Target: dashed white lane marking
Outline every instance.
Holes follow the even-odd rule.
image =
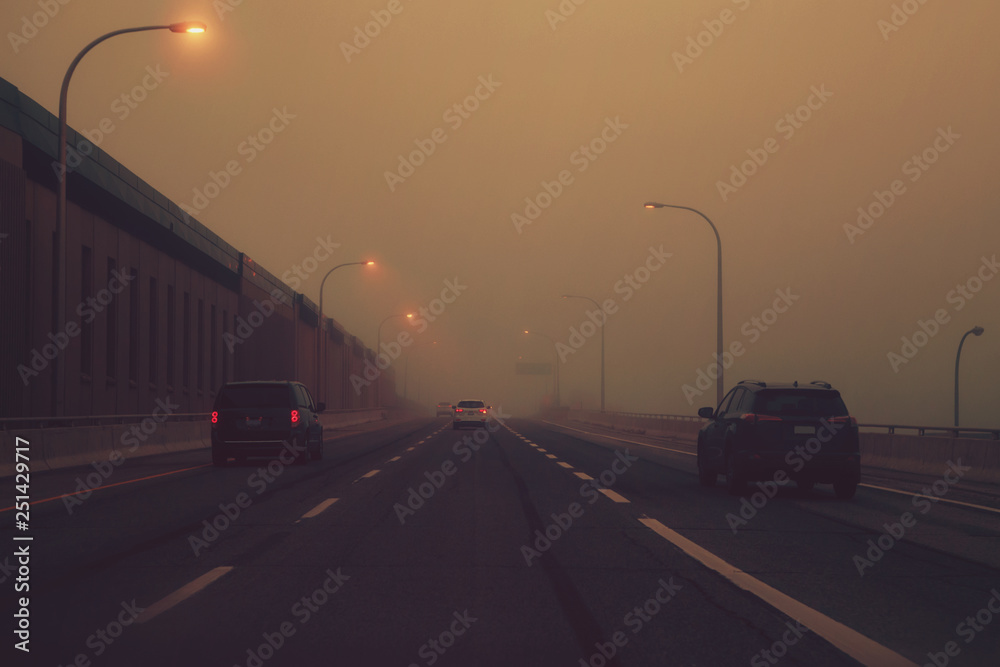
[[[591,480],[594,479],[585,473],[579,472],[578,472],[573,473],[580,478],[586,480]]]
[[[306,519],[315,517],[324,511],[338,500],[337,498],[331,498],[322,502],[303,515],[300,519]]]
[[[863,635],[792,598],[742,571],[705,549],[670,529],[657,520],[643,516],[640,522],[705,566],[715,571],[740,588],[749,592],[793,619],[798,621],[848,655],[866,665],[876,665],[880,667],[917,667],[914,663]]]
[[[558,457],[552,454],[546,454],[546,457],[551,459],[555,459]]]
[[[558,464],[559,465],[565,468],[569,469],[573,469],[573,466],[567,463],[559,461]]]
[[[380,472],[380,469],[375,469],[370,471],[361,477],[353,481],[353,483],[357,483],[363,479],[372,477]]]
[[[192,581],[143,610],[136,619],[137,625],[151,621],[160,614],[168,610],[192,596],[232,570],[233,566],[221,566],[214,569]]]
[[[539,447],[538,450],[540,452],[547,452],[547,450]]]
[[[630,503],[630,501],[616,492],[609,489],[601,488],[597,490],[613,501],[617,503]]]
[[[407,451],[412,451],[416,448],[414,447],[410,447],[405,450]]]
[[[402,457],[398,456],[392,457],[394,458],[389,459],[389,462],[393,462],[398,460]]]

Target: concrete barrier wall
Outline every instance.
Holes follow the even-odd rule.
[[[0,433],[0,477],[14,476],[16,468],[15,452],[17,436],[27,441],[30,467],[32,472],[92,464],[120,456],[126,459],[141,456],[207,448],[211,447],[210,424],[207,420],[157,422],[152,417],[141,423],[7,431]],[[387,419],[387,409],[364,409],[322,413],[321,422],[325,428],[341,427]]]
[[[863,466],[941,477],[949,467],[949,462],[973,467],[964,475],[968,480],[989,483],[1000,483],[1000,441],[990,439],[937,437],[894,433],[871,433],[861,432],[860,443]],[[586,411],[570,411],[567,419],[583,424],[597,425],[628,433],[677,438],[689,441],[693,447],[697,441],[697,434],[706,420],[689,420],[653,417],[638,417]]]

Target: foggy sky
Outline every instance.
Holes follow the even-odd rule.
[[[521,332],[532,328],[566,344],[591,304],[557,298],[564,292],[615,301],[606,325],[607,408],[686,415],[714,402],[714,385],[690,404],[683,392],[711,362],[715,346],[715,238],[705,221],[689,211],[641,208],[648,199],[697,208],[716,222],[723,244],[725,338],[746,348],[726,372],[726,389],[739,379],[831,381],[861,422],[951,424],[955,354],[961,334],[979,324],[987,333],[967,339],[962,356],[962,425],[999,427],[1000,276],[969,299],[952,294],[1000,251],[995,174],[1000,138],[998,96],[1000,7],[991,2],[770,2],[763,0],[585,2],[560,21],[558,0],[478,3],[411,0],[277,3],[194,0],[163,1],[74,0],[64,6],[27,40],[23,21],[41,11],[36,0],[7,0],[0,8],[0,75],[55,113],[64,69],[86,43],[111,29],[201,19],[209,31],[200,37],[157,31],[116,37],[90,52],[73,75],[68,120],[78,131],[113,125],[99,146],[176,203],[187,205],[233,160],[239,169],[195,217],[279,277],[312,254],[319,236],[341,245],[298,289],[317,302],[321,275],[338,263],[375,258],[378,268],[344,267],[327,280],[325,311],[372,347],[384,317],[428,306],[454,280],[468,288],[419,336],[408,365],[409,393],[428,403],[474,397],[524,413],[547,391],[546,378],[514,376],[515,361],[551,361],[552,344]],[[600,338],[598,333],[562,364],[562,399],[598,406]],[[893,368],[889,358],[940,309],[946,320],[910,360]],[[671,255],[627,301],[620,282],[661,249]],[[362,49],[342,47],[389,5],[400,10]],[[385,178],[419,143],[435,149],[403,182]],[[512,222],[545,187],[561,193],[529,225]],[[765,332],[753,323],[777,299],[776,290],[797,297]],[[862,208],[895,198],[862,234],[848,235]],[[740,186],[721,193],[736,167],[755,156],[768,158]],[[120,99],[141,85],[149,67],[169,73],[139,102]],[[277,114],[281,130],[260,150],[251,141]],[[615,138],[592,160],[579,151],[602,134]],[[474,112],[454,110],[479,88]],[[383,340],[407,326],[399,319],[383,327]],[[930,147],[933,165],[911,162]]]

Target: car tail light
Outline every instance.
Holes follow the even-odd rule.
[[[297,410],[292,410],[291,413],[291,422],[293,425],[298,423],[299,421],[299,411]]]
[[[750,424],[755,424],[762,421],[782,421],[781,417],[752,413],[746,413],[741,415],[739,419]]]
[[[218,411],[213,411],[211,414],[211,422],[213,426],[217,426],[218,424],[219,419],[219,415]]]
[[[857,420],[852,416],[839,416],[835,417],[832,417],[826,420],[832,424],[843,424],[848,425],[853,427],[857,425]]]
[[[486,413],[487,411],[486,409],[482,408],[478,410],[481,413]]]
[[[456,413],[460,413],[464,411],[462,408],[456,408],[455,411]]]

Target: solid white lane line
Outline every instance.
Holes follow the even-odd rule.
[[[338,500],[337,498],[331,498],[322,502],[302,516],[301,519],[313,518],[324,511]]]
[[[929,499],[933,501],[947,503],[976,509],[994,513],[1000,513],[1000,509],[959,501],[952,500],[936,496],[929,496],[924,494],[909,492],[875,485],[865,484],[863,483],[858,486],[904,495],[913,496]]]
[[[617,503],[630,503],[630,501],[616,492],[609,489],[601,488],[597,490],[613,501]]]
[[[566,429],[582,433],[620,441],[641,446],[673,452],[690,456],[697,456],[697,454],[690,452],[669,448],[617,437],[583,430],[543,420],[543,422]]]
[[[586,480],[592,480],[593,478],[586,474],[581,472],[575,472],[574,474],[580,478]]]
[[[800,622],[840,650],[863,664],[881,667],[917,667],[914,663],[854,630],[813,609],[742,571],[705,549],[670,529],[657,520],[645,517],[640,522],[702,564],[720,574],[738,587],[751,593],[789,617]]]
[[[136,618],[136,624],[142,624],[152,620],[160,614],[170,609],[203,589],[233,569],[233,566],[221,566],[214,569],[192,581],[143,610]]]
[[[559,461],[558,464],[559,465],[565,468],[569,469],[573,469],[573,466],[567,463]]]

